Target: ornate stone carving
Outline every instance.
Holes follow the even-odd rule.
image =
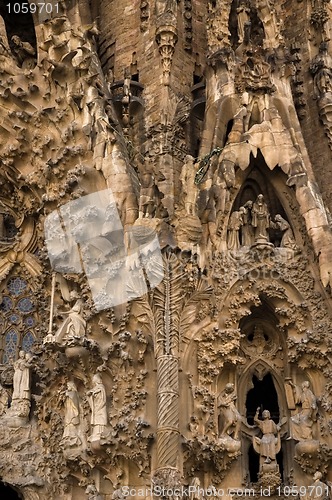
[[[10,421],[8,424],[13,427],[18,427],[26,423],[28,420],[30,412],[31,400],[31,379],[32,357],[30,353],[25,353],[25,351],[19,351],[19,358],[14,363],[13,389],[12,400],[10,408],[7,412],[6,415]]]
[[[319,48],[319,52],[310,64],[310,70],[314,78],[314,82],[315,96],[317,100],[317,104],[319,109],[319,115],[324,127],[325,133],[328,138],[330,148],[332,149],[332,123],[331,113],[332,103],[332,59],[328,52],[328,43],[322,42]]]
[[[170,77],[172,61],[173,56],[178,37],[177,34],[177,29],[172,25],[163,25],[157,28],[156,35],[156,39],[159,49],[159,53],[160,53],[163,72],[163,84],[169,87],[170,83]]]
[[[87,394],[89,398],[89,402],[91,409],[91,434],[89,438],[89,442],[100,441],[101,437],[105,431],[108,422],[107,413],[107,409],[106,392],[101,377],[101,375],[97,373],[93,377],[92,381],[94,385],[91,389]]]
[[[265,487],[269,485],[272,486],[272,491],[274,491],[276,486],[280,485],[281,478],[276,458],[277,453],[281,450],[280,433],[280,426],[271,420],[269,411],[265,409],[262,413],[263,420],[258,419],[258,415],[261,408],[257,408],[254,420],[255,423],[259,428],[262,434],[262,438],[254,437],[253,440],[253,444],[254,450],[260,455],[260,483]]]
[[[309,387],[309,381],[302,382],[301,390],[292,383],[295,393],[295,403],[301,405],[301,409],[295,415],[291,417],[291,434],[292,438],[298,441],[307,440],[313,440],[313,432],[312,428],[314,423],[317,419],[317,399]]]
[[[238,440],[241,426],[242,418],[235,405],[237,397],[235,390],[234,384],[228,383],[225,388],[222,392],[218,397],[217,405],[221,410],[220,416],[223,422],[221,427],[219,425],[219,436],[232,436],[236,440]]]
[[[81,413],[80,408],[79,395],[76,386],[74,382],[67,382],[67,389],[65,392],[65,404],[64,425],[64,429],[60,444],[63,449],[65,456],[69,459],[73,459],[77,457],[81,450],[82,444],[80,421]]]
[[[141,31],[144,32],[148,29],[149,16],[150,16],[149,12],[150,10],[149,2],[146,0],[141,0],[140,8],[141,12]]]
[[[185,36],[184,45],[185,50],[191,51],[192,49],[192,39],[193,35],[192,30],[192,0],[185,0],[184,5],[184,11],[183,15],[184,21]]]

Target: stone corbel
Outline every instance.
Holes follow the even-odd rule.
[[[178,39],[176,27],[170,24],[162,25],[157,29],[156,34],[156,40],[159,47],[159,52],[161,57],[163,72],[163,84],[168,87],[170,83],[170,76],[172,61],[175,49],[176,44]]]

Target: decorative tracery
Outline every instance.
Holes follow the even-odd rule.
[[[2,364],[8,364],[14,361],[17,357],[20,349],[29,353],[35,341],[35,336],[34,329],[36,325],[36,310],[35,305],[30,288],[26,280],[19,276],[15,276],[9,278],[2,292],[2,301],[0,307],[0,326],[3,333],[1,346],[2,350],[1,357]]]

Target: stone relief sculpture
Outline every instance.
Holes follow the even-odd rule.
[[[93,376],[93,385],[92,390],[88,391],[87,395],[89,399],[89,403],[91,408],[91,428],[92,432],[89,438],[89,442],[95,441],[99,441],[106,428],[108,419],[107,414],[106,393],[104,385],[101,378],[101,375],[98,373]]]
[[[327,389],[331,370],[327,345],[331,332],[328,303],[315,272],[316,263],[309,252],[286,259],[273,259],[287,254],[278,250],[260,253],[254,249],[280,239],[280,248],[295,251],[295,233],[305,248],[312,234],[315,248],[330,247],[329,220],[312,174],[320,152],[325,173],[330,170],[321,143],[316,150],[298,125],[289,83],[287,50],[294,51],[289,39],[283,45],[280,36],[284,14],[276,1],[251,0],[198,2],[185,0],[179,13],[177,0],[156,2],[156,17],[147,1],[140,4],[145,11],[144,37],[134,48],[130,32],[122,44],[118,26],[135,19],[129,0],[124,0],[123,10],[101,1],[99,24],[86,25],[80,13],[89,11],[88,0],[77,0],[75,9],[62,0],[63,15],[46,20],[36,31],[39,46],[38,65],[33,47],[18,38],[0,44],[0,149],[2,194],[19,213],[12,228],[3,225],[6,214],[0,214],[0,237],[3,247],[15,228],[24,233],[20,218],[27,211],[37,221],[27,244],[8,245],[7,262],[0,262],[2,304],[0,313],[5,319],[3,333],[5,342],[20,325],[16,313],[4,311],[12,301],[28,310],[27,296],[17,288],[17,300],[5,290],[11,276],[22,272],[27,280],[30,273],[38,309],[22,313],[22,323],[38,325],[41,336],[47,335],[48,292],[52,285],[41,228],[44,215],[92,191],[112,188],[123,226],[158,227],[162,220],[172,234],[163,247],[165,278],[158,288],[117,307],[95,312],[84,274],[64,276],[81,292],[75,297],[64,296],[66,312],[59,320],[60,285],[55,286],[53,295],[57,325],[48,338],[53,346],[40,346],[36,338],[34,366],[28,354],[15,363],[13,403],[9,410],[5,390],[0,391],[0,413],[4,414],[0,448],[1,481],[14,485],[23,498],[84,498],[94,499],[126,497],[119,486],[138,483],[148,487],[154,478],[161,487],[242,484],[253,481],[255,489],[271,473],[278,479],[277,459],[281,432],[266,411],[249,432],[237,408],[237,396],[244,406],[241,377],[251,365],[263,381],[267,370],[273,369],[282,392],[282,377],[288,372],[302,380],[298,370],[307,370],[322,401],[317,417],[317,399],[308,385],[295,390],[290,424],[296,452],[282,461],[284,483],[309,484],[317,467],[325,473],[331,451],[331,437],[325,422],[331,421],[331,398]],[[323,49],[313,70],[315,91],[322,118],[329,124],[332,65]],[[191,85],[202,80],[201,103],[176,121],[171,116],[176,98],[192,102]],[[194,157],[219,150],[219,161],[212,161],[200,187],[194,184]],[[251,478],[238,455],[245,452],[251,434],[260,464]],[[306,454],[301,463],[298,445],[320,435],[315,459]],[[114,84],[121,80],[128,65],[122,96],[110,90],[101,68],[107,69]],[[87,342],[86,363],[67,355],[68,347],[82,343]],[[197,53],[184,52],[184,34],[177,29],[191,13],[186,33]],[[31,379],[32,369],[37,383],[30,421]],[[331,259],[317,251],[328,277]],[[66,380],[76,380],[85,392],[69,382],[65,393],[58,395]],[[142,118],[137,116],[136,88],[142,87],[139,107]],[[300,46],[299,53],[306,69],[309,55]],[[215,398],[219,381],[233,380],[235,384],[226,384]],[[196,22],[205,7],[208,12],[207,22]],[[119,122],[121,98],[128,108]],[[150,160],[141,165],[137,158],[148,153]],[[207,37],[208,56],[199,48]],[[243,190],[248,173],[253,185]],[[100,29],[98,56],[94,38]],[[100,271],[99,253],[92,263]],[[106,394],[112,395],[114,403],[107,406]],[[161,60],[153,48],[157,39]],[[315,380],[315,361],[321,370]],[[109,423],[109,442],[103,438]],[[321,477],[314,475],[314,482],[320,487]],[[143,37],[138,27],[129,31]],[[308,231],[300,220],[304,212]],[[111,294],[112,280],[104,294]],[[244,323],[253,310],[251,323]],[[103,379],[97,371],[103,365]],[[284,443],[287,451],[294,443]],[[324,200],[330,201],[325,187]]]
[[[291,431],[291,437],[298,441],[313,439],[313,425],[317,420],[317,399],[311,390],[309,382],[304,380],[300,388],[290,381],[289,384],[293,387],[295,398],[295,403],[301,407],[297,414],[291,417],[290,427]]]
[[[328,49],[328,42],[323,41],[320,45],[318,54],[314,58],[311,63],[310,68],[314,81],[314,90],[319,112],[320,118],[323,124],[330,148],[332,148],[332,117],[331,113],[332,95],[332,59]]]
[[[237,399],[237,396],[235,391],[235,387],[233,383],[228,383],[218,397],[217,401],[217,405],[219,412],[219,418],[222,422],[222,425],[219,424],[219,436],[231,436],[233,439],[238,440],[241,427],[242,417],[238,411],[235,404]]]

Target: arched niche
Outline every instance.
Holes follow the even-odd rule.
[[[288,412],[283,379],[281,375],[275,371],[271,364],[262,359],[258,359],[251,363],[240,376],[238,385],[239,401],[239,409],[244,418],[242,438],[242,456],[243,470],[248,471],[250,483],[256,483],[258,480],[259,466],[259,455],[254,451],[252,442],[253,438],[256,434],[256,428],[254,422],[254,416],[257,408],[260,408],[259,418],[262,419],[262,410],[269,410],[272,419],[276,424],[285,422],[288,418]],[[282,479],[288,478],[292,466],[291,455],[291,443],[285,439],[288,429],[288,425],[283,425],[281,432],[281,449],[276,458],[278,464]]]
[[[294,208],[297,204],[293,191],[286,185],[287,177],[281,170],[277,169],[272,171],[268,168],[261,152],[258,149],[256,159],[251,154],[249,166],[245,171],[237,170],[236,175],[236,186],[233,192],[233,201],[230,205],[229,218],[233,212],[237,211],[249,201],[256,202],[258,194],[263,194],[264,200],[267,205],[271,220],[273,222],[277,213],[290,224],[297,246],[302,247],[300,228],[295,226],[293,220],[294,212]],[[272,224],[269,230],[270,241],[276,246],[280,246],[283,232]],[[224,237],[226,240],[226,234],[227,224],[224,229]],[[290,200],[294,201],[291,209]],[[241,242],[241,229],[240,231],[240,244]]]

